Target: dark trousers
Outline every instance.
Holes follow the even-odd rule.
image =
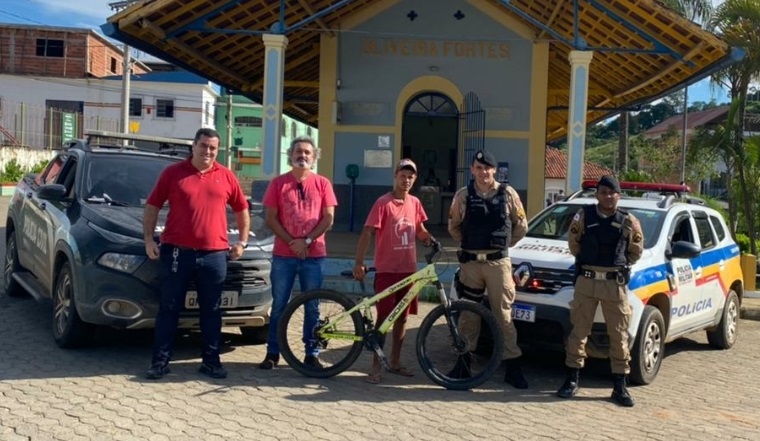
[[[200,326],[203,342],[202,359],[205,364],[220,365],[219,349],[221,341],[221,328],[222,324],[220,300],[227,269],[227,251],[202,251],[186,249],[180,249],[165,244],[160,247],[161,277],[161,287],[159,311],[156,317],[152,364],[167,364],[171,358],[180,313],[184,308],[186,294],[191,281],[195,282],[200,310]],[[179,250],[176,257],[176,266],[174,252],[175,248]]]

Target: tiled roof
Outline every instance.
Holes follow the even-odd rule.
[[[722,121],[728,113],[730,106],[721,106],[701,111],[691,112],[687,113],[687,130],[691,130],[716,121]],[[660,135],[672,130],[681,132],[683,125],[683,114],[679,114],[673,116],[658,124],[643,133],[644,136]]]
[[[545,178],[554,179],[566,179],[567,175],[567,154],[555,148],[547,146],[545,158]],[[586,161],[584,161],[583,180],[597,180],[605,175],[613,174],[613,171],[603,166]]]

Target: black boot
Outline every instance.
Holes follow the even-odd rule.
[[[622,406],[627,407],[634,407],[635,402],[627,390],[626,385],[626,376],[623,374],[614,374],[614,386],[613,391],[611,397],[613,401]]]
[[[459,356],[455,365],[451,371],[446,375],[452,379],[466,379],[471,377],[471,364],[472,358],[471,354],[468,352]]]
[[[523,374],[521,369],[520,362],[520,358],[506,360],[506,370],[504,380],[506,383],[510,384],[517,389],[525,389],[529,388],[528,383]]]
[[[574,368],[567,368],[567,375],[564,383],[557,392],[557,396],[561,398],[571,398],[578,392],[579,388],[579,377],[580,369]]]

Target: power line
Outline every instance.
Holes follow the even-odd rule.
[[[24,20],[29,22],[46,26],[49,26],[45,24],[23,16],[19,15],[0,9],[0,13],[2,13],[12,17]]]

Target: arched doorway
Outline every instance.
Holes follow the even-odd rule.
[[[418,178],[414,191],[423,201],[431,225],[442,224],[446,217],[442,213],[447,208],[457,184],[458,134],[459,110],[453,100],[444,94],[437,92],[423,92],[411,98],[405,107],[402,125],[402,157],[411,158],[418,166]]]

